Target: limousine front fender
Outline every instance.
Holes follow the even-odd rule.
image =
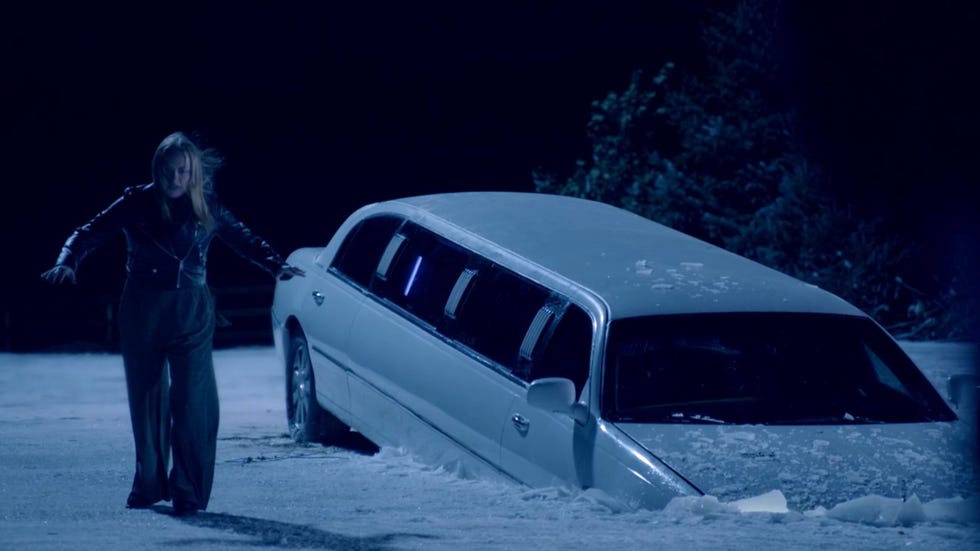
[[[599,419],[596,423],[593,464],[593,487],[617,498],[630,508],[661,509],[676,497],[704,495],[701,490],[635,442],[616,426]]]
[[[290,323],[298,323],[297,317],[302,310],[302,302],[309,284],[309,279],[305,277],[277,281],[270,310],[273,342],[280,365],[285,365],[288,361],[287,356],[291,329]],[[305,270],[315,269],[312,263],[312,259],[320,250],[315,248],[303,248],[293,251],[288,257],[286,262],[291,265],[300,267]]]

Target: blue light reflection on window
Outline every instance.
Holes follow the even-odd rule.
[[[413,285],[420,267],[422,261],[422,257],[420,255],[416,260],[409,278],[404,290],[404,296],[408,296]]]

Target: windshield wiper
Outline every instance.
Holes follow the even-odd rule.
[[[793,417],[776,420],[765,423],[776,425],[802,425],[813,424],[828,425],[871,424],[884,424],[886,421],[865,417],[846,414],[842,416],[821,416],[793,418]]]
[[[641,406],[618,412],[617,420],[623,422],[668,423],[703,424],[717,425],[732,424],[728,421],[704,414],[693,414],[668,410],[665,412],[650,410],[665,410],[664,406]]]
[[[672,422],[694,424],[726,424],[726,421],[717,419],[706,415],[697,414],[689,415],[682,412],[677,412],[670,415],[666,418]]]

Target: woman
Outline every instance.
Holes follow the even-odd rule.
[[[212,191],[211,177],[220,163],[213,151],[201,149],[183,133],[175,132],[161,141],[152,159],[153,182],[127,188],[119,199],[84,225],[77,228],[64,245],[54,267],[41,275],[51,283],[73,282],[81,260],[122,231],[127,240],[127,276],[119,307],[118,321],[136,456],[136,470],[127,508],[147,508],[161,500],[172,500],[175,515],[188,515],[207,508],[213,479],[219,408],[212,358],[212,343],[215,324],[214,303],[206,282],[206,259],[210,243],[216,235],[239,254],[275,276],[283,279],[306,275],[300,269],[287,265],[271,246],[241,223],[218,201]],[[172,444],[173,467],[167,476]]]

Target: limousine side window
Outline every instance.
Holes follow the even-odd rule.
[[[468,260],[468,255],[459,247],[436,235],[413,224],[407,225],[396,237],[406,236],[391,263],[383,275],[384,281],[376,281],[379,295],[404,308],[432,326],[440,326],[447,300]]]
[[[369,287],[370,282],[382,253],[390,241],[393,234],[403,221],[399,218],[390,216],[378,216],[363,220],[356,227],[351,230],[339,249],[331,266],[365,288]]]
[[[534,352],[530,380],[547,377],[566,377],[574,382],[577,396],[580,396],[589,374],[589,369],[593,334],[591,319],[582,309],[570,303],[550,336],[543,337],[540,347],[544,350]]]
[[[531,323],[550,295],[545,289],[524,279],[498,266],[486,266],[473,277],[469,291],[461,304],[455,310],[456,318],[449,335],[477,352],[512,371],[518,371],[520,347]]]

